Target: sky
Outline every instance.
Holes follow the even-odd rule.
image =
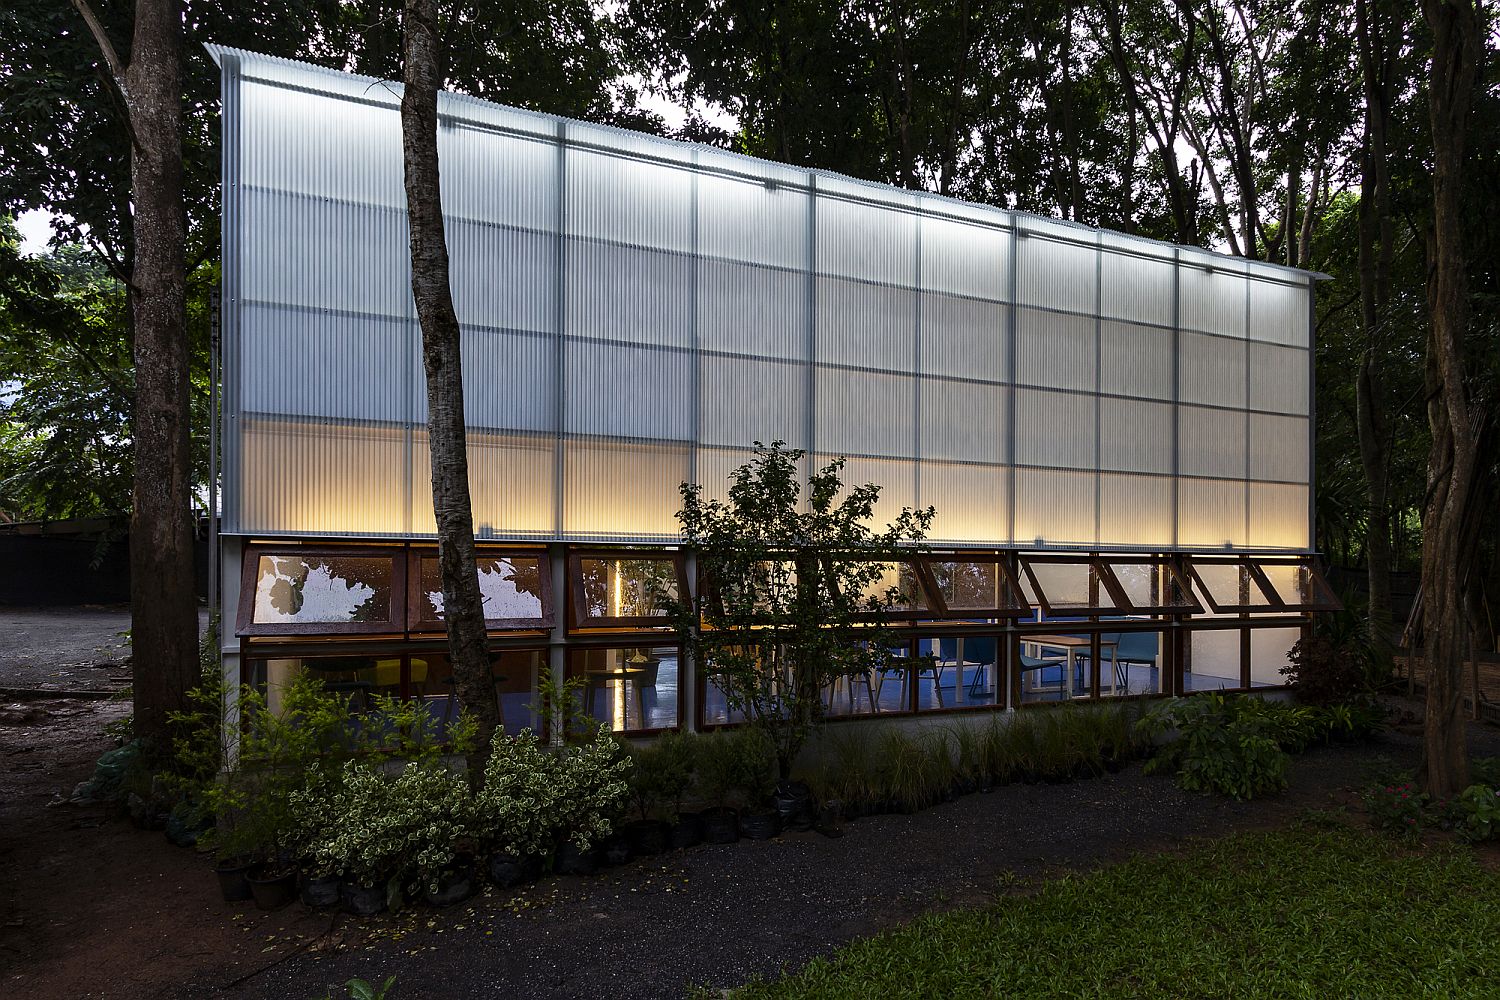
[[[36,254],[44,251],[52,234],[50,224],[51,214],[40,210],[32,210],[21,213],[15,220],[21,237],[21,253],[26,254]]]

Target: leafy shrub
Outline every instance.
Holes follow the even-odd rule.
[[[1500,757],[1490,757],[1488,758],[1475,758],[1470,763],[1470,777],[1473,783],[1487,785],[1491,787],[1500,788]]]
[[[310,854],[320,867],[363,885],[387,884],[400,889],[437,889],[439,876],[456,862],[458,845],[473,835],[473,802],[466,777],[434,762],[410,762],[392,778],[370,763],[349,760],[336,781],[299,790],[290,797],[298,815],[336,817],[336,822],[321,824],[310,845]]]
[[[1173,769],[1180,786],[1188,790],[1219,793],[1243,800],[1283,789],[1287,785],[1286,772],[1290,759],[1281,746],[1280,739],[1301,739],[1301,726],[1280,710],[1268,710],[1269,703],[1248,704],[1252,698],[1211,693],[1176,700],[1144,717],[1138,725],[1142,733],[1155,740],[1175,730],[1178,736],[1160,748],[1147,766],[1148,773]]]
[[[562,748],[553,758],[552,778],[555,784],[557,830],[582,851],[613,833],[613,820],[621,814],[628,798],[629,790],[624,777],[633,763],[606,729],[601,729],[592,741],[580,746]]]
[[[1371,690],[1369,660],[1357,651],[1337,644],[1329,638],[1317,636],[1299,640],[1288,654],[1289,664],[1280,671],[1294,691],[1298,700],[1308,705],[1325,706],[1340,704],[1369,695]]]
[[[534,734],[528,729],[511,738],[499,730],[494,735],[491,753],[486,764],[484,785],[475,796],[475,832],[483,849],[508,853],[520,857],[543,856],[550,852],[563,819],[555,756],[542,748]]]
[[[1430,800],[1427,795],[1415,786],[1406,781],[1370,787],[1362,796],[1365,807],[1375,828],[1409,839],[1414,839],[1427,827],[1430,818],[1428,808]]]
[[[778,773],[776,744],[760,727],[752,725],[697,740],[699,780],[704,794],[721,806],[735,805],[746,808],[758,808],[768,802],[774,792]]]
[[[1474,784],[1465,789],[1458,797],[1455,804],[1458,823],[1458,831],[1465,839],[1475,842],[1491,840],[1500,836],[1500,790],[1485,784]]]
[[[672,730],[652,743],[632,750],[633,765],[628,782],[631,796],[643,821],[662,812],[669,802],[672,806],[672,814],[680,812],[682,798],[694,780],[697,736]]]

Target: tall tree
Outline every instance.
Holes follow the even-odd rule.
[[[178,0],[137,0],[128,63],[121,60],[105,28],[85,0],[73,0],[100,49],[109,85],[120,102],[130,142],[133,255],[128,276],[132,326],[135,395],[132,416],[134,463],[130,543],[134,711],[135,734],[163,748],[167,741],[170,712],[186,710],[186,693],[198,677],[198,647],[191,518],[189,360],[186,332],[186,216],[183,203],[182,10]]]
[[[479,723],[475,753],[484,756],[501,721],[489,660],[483,603],[478,578],[469,486],[461,360],[461,330],[452,299],[439,178],[437,109],[443,59],[436,0],[406,0],[404,16],[402,123],[404,179],[409,221],[412,291],[421,329],[427,393],[432,491],[449,650],[457,694]]]
[[[1462,195],[1466,132],[1483,40],[1475,0],[1423,0],[1423,12],[1434,39],[1428,97],[1433,157],[1433,217],[1429,240],[1428,296],[1431,319],[1426,367],[1428,420],[1433,434],[1428,466],[1428,494],[1423,521],[1422,580],[1427,666],[1423,784],[1431,796],[1451,797],[1467,784],[1466,738],[1461,709],[1464,667],[1472,633],[1464,602],[1480,514],[1473,503],[1480,464],[1479,446],[1486,417],[1483,402],[1473,396],[1466,367],[1469,310]]]

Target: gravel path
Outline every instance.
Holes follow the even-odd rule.
[[[692,984],[721,988],[802,963],[856,936],[872,933],[931,909],[987,903],[1010,873],[1023,877],[1108,864],[1134,852],[1172,849],[1190,838],[1283,823],[1304,810],[1350,803],[1350,789],[1415,760],[1417,742],[1394,733],[1375,745],[1314,750],[1296,762],[1289,793],[1246,805],[1186,794],[1166,778],[1145,776],[1137,765],[1112,776],[1062,785],[1014,786],[968,797],[912,816],[873,817],[852,823],[839,841],[812,834],[789,835],[776,841],[694,849],[627,866],[591,880],[549,879],[521,894],[493,893],[454,909],[386,920],[386,940],[349,939],[343,952],[295,955],[227,991],[207,977],[188,984],[172,996],[300,997],[356,975],[374,980],[397,974],[399,1000],[502,996],[545,998],[607,997],[613,999],[681,997]],[[1483,754],[1500,754],[1500,733],[1485,729],[1474,734]]]

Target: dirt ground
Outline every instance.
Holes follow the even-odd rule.
[[[59,690],[109,690],[128,686],[130,645],[126,634],[131,622],[128,608],[108,606],[85,606],[74,608],[0,608],[0,688]]]
[[[849,825],[842,840],[801,833],[766,842],[675,852],[586,879],[549,879],[518,893],[491,892],[443,912],[420,907],[369,922],[294,906],[273,914],[221,901],[207,858],[134,827],[110,808],[50,804],[88,775],[98,754],[112,746],[102,727],[125,711],[119,703],[54,698],[0,706],[0,995],[20,997],[305,998],[355,975],[373,979],[398,976],[394,999],[486,996],[652,998],[681,996],[690,984],[728,986],[793,964],[932,908],[980,904],[992,898],[1009,873],[1025,877],[1101,864],[1235,829],[1283,823],[1307,808],[1349,805],[1354,788],[1415,760],[1416,740],[1394,733],[1368,746],[1315,750],[1296,761],[1291,791],[1263,802],[1240,804],[1183,793],[1167,778],[1144,776],[1137,765],[1109,777],[1069,784],[1007,787],[908,816],[874,817]],[[1500,731],[1475,730],[1476,753],[1500,754]]]

